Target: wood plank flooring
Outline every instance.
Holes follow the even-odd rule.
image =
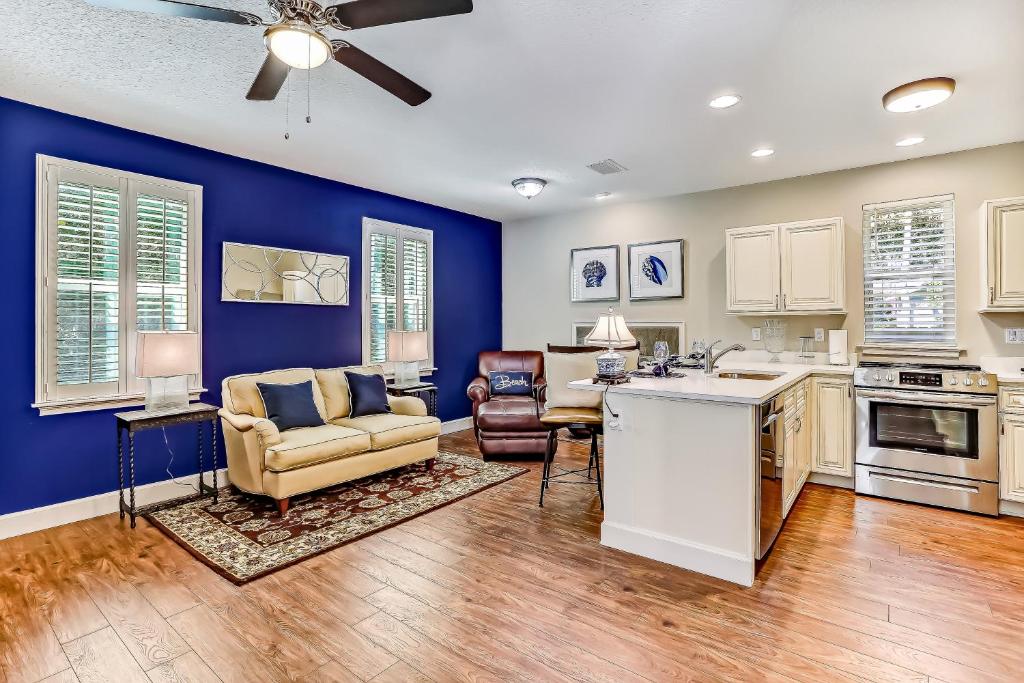
[[[1020,681],[1024,676],[1024,519],[992,519],[856,496],[848,491],[808,485],[751,590],[601,547],[598,541],[601,516],[593,490],[583,486],[552,486],[544,510],[537,507],[539,463],[530,462],[530,474],[239,588],[220,578],[143,520],[134,532],[116,514],[0,542],[0,683],[47,681],[237,681],[374,682],[597,681]],[[470,431],[442,437],[442,449],[477,455]],[[585,446],[562,443],[559,458],[585,463]]]

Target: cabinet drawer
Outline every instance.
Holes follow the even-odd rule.
[[[1000,409],[1004,411],[1024,413],[1024,386],[1014,386],[1012,387],[1004,387],[1000,389]]]

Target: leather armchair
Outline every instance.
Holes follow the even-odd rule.
[[[489,351],[478,354],[478,375],[467,388],[467,395],[473,403],[474,430],[478,446],[485,460],[493,456],[526,454],[543,456],[546,448],[547,431],[540,422],[546,389],[543,353],[538,351]],[[491,396],[489,390],[489,375],[490,371],[526,371],[534,373],[533,396]]]

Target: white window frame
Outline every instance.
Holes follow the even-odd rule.
[[[428,343],[428,360],[421,362],[421,374],[431,375],[436,368],[434,364],[435,353],[434,348],[434,248],[433,233],[431,229],[419,228],[367,217],[363,218],[362,259],[362,361],[364,365],[382,365],[386,376],[391,377],[394,373],[393,363],[371,363],[370,314],[370,234],[388,234],[398,237],[396,272],[402,273],[402,240],[404,236],[428,242],[428,312],[427,321]],[[397,303],[400,322],[402,307],[402,288],[400,284],[397,288]]]
[[[36,380],[34,408],[42,415],[47,415],[143,405],[145,396],[145,381],[135,376],[136,321],[135,224],[136,197],[143,192],[187,202],[189,207],[188,256],[188,327],[202,338],[202,186],[138,174],[40,154],[36,158],[36,359]],[[56,216],[51,213],[50,188],[59,173],[65,179],[79,176],[86,182],[94,182],[97,175],[108,176],[120,189],[123,204],[119,229],[120,261],[118,284],[120,293],[119,326],[119,375],[117,391],[98,395],[85,384],[69,391],[50,390],[53,357],[51,337],[57,331],[51,328],[51,286],[56,287],[55,278],[51,277],[51,228]],[[196,400],[204,390],[201,373],[189,377],[189,396]],[[202,365],[202,345],[200,341],[200,369]]]
[[[951,194],[939,195],[863,205],[862,210],[863,217],[862,224],[863,246],[862,254],[864,279],[864,342],[861,350],[864,356],[924,356],[940,358],[958,358],[964,350],[957,344],[958,336],[957,316],[958,312],[956,291],[957,279],[955,195]],[[948,341],[898,342],[888,342],[871,340],[867,338],[868,319],[866,281],[869,236],[867,222],[869,212],[898,208],[910,208],[941,203],[949,205],[949,224],[948,228],[951,239],[949,246],[953,255],[952,282],[952,294],[950,300],[953,307],[953,339]]]

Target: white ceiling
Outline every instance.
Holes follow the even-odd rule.
[[[617,202],[744,184],[1014,141],[1024,140],[1024,1],[1014,0],[476,0],[473,14],[356,31],[346,35],[354,43],[435,93],[428,103],[413,109],[333,62],[312,72],[312,126],[304,123],[305,73],[293,80],[291,140],[284,141],[285,96],[272,103],[250,103],[243,98],[265,55],[259,28],[94,8],[79,0],[6,1],[0,29],[0,95],[229,153],[505,221],[593,206],[595,193],[613,191]],[[932,75],[950,75],[959,81],[955,97],[937,108],[912,114],[890,114],[881,109],[880,96],[894,85]],[[512,178],[537,175],[552,182],[541,196],[527,202],[512,191]],[[603,178],[585,166],[609,156],[631,169],[627,173]],[[262,0],[206,0],[206,4],[242,9],[270,18]],[[705,105],[712,97],[730,91],[744,96],[739,106],[716,112]],[[898,149],[893,142],[911,134],[928,137],[923,145]],[[762,144],[779,150],[773,158],[754,160],[748,153]]]

